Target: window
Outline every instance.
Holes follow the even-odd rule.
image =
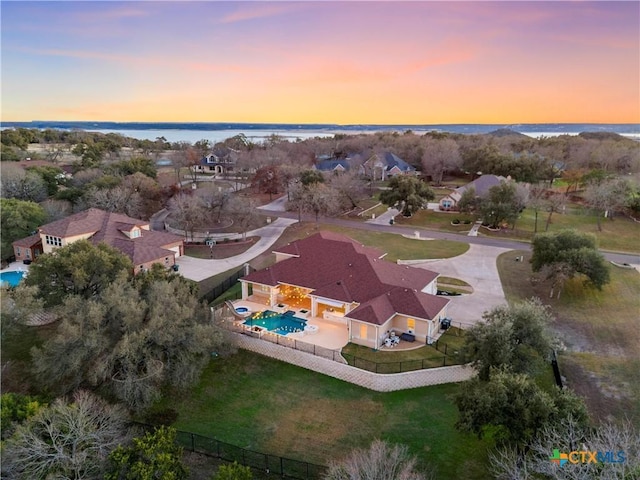
[[[131,238],[137,238],[141,236],[141,232],[140,229],[136,228],[131,231]]]
[[[25,255],[27,259],[30,259],[31,257],[31,253],[30,249],[26,248],[28,249],[25,249]]]
[[[20,247],[16,247],[16,256],[20,256],[21,255],[21,251]]]
[[[52,236],[48,235],[45,235],[45,241],[47,245],[58,246],[62,246],[62,239],[59,237]]]
[[[165,260],[165,265],[169,265],[169,257],[165,257],[164,262]]]
[[[360,338],[365,339],[367,338],[368,334],[368,327],[367,325],[361,324],[360,327]]]
[[[407,329],[415,330],[415,319],[411,318],[408,318],[407,321]]]

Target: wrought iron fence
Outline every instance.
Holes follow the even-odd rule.
[[[219,297],[228,290],[235,285],[238,280],[246,275],[246,268],[244,267],[232,274],[207,292],[202,295],[201,300],[205,300],[209,303],[213,302],[217,298]],[[239,293],[232,299],[236,299],[241,297],[241,293]],[[247,267],[251,271],[256,271],[251,267]]]
[[[255,451],[197,434],[178,430],[177,433],[176,442],[186,450],[195,453],[217,458],[229,462],[237,462],[242,465],[286,478],[302,480],[316,480],[321,478],[326,471],[326,466]],[[137,424],[147,430],[156,428],[147,424]]]

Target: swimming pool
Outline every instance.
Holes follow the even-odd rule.
[[[9,271],[5,272],[0,272],[0,284],[8,284],[9,287],[14,287],[18,285],[23,278],[26,272],[20,271]]]
[[[248,326],[257,326],[265,328],[270,331],[282,335],[303,331],[306,325],[306,321],[293,316],[293,312],[280,314],[272,311],[266,310],[267,311],[254,313],[243,323]]]

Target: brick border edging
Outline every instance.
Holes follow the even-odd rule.
[[[268,342],[241,334],[233,334],[238,347],[247,350],[351,383],[372,390],[380,392],[388,392],[441,384],[462,382],[471,378],[475,373],[474,369],[467,365],[448,366],[393,374],[378,374],[320,357],[301,351]]]

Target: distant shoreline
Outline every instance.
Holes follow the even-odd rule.
[[[582,132],[611,132],[640,141],[640,124],[555,123],[527,124],[445,124],[411,125],[407,124],[389,125],[363,124],[353,125],[319,124],[248,123],[196,122],[100,122],[34,121],[30,122],[2,122],[0,128],[27,128],[69,130],[82,130],[91,132],[114,133],[142,140],[155,140],[161,136],[171,142],[186,141],[195,142],[204,138],[215,143],[243,133],[250,140],[264,139],[274,134],[292,140],[332,136],[337,134],[354,135],[389,131],[403,133],[409,130],[420,135],[433,131],[463,134],[485,134],[501,129],[509,129],[533,138],[567,135],[577,135]]]

